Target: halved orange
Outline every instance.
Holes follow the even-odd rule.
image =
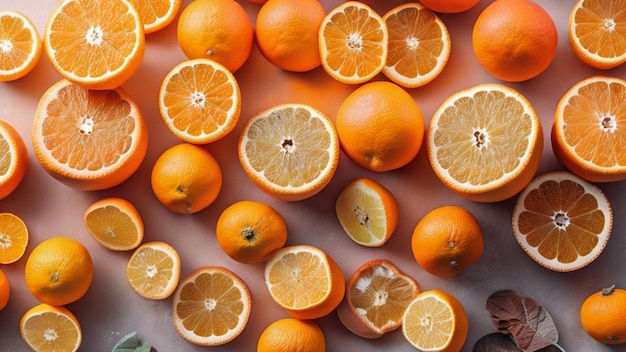
[[[11,81],[16,80],[25,76],[35,67],[40,58],[42,51],[42,40],[36,28],[30,19],[25,15],[17,11],[11,10],[0,10],[0,81]]]
[[[174,291],[179,283],[181,266],[181,262],[180,257],[176,249],[169,244],[162,241],[153,241],[144,243],[136,249],[128,261],[126,269],[126,274],[127,280],[135,292],[145,298],[158,300],[168,298]]]
[[[27,226],[21,218],[12,213],[0,213],[0,264],[9,264],[18,261],[24,254],[29,241],[29,234]]]
[[[54,306],[43,303],[29,309],[21,318],[19,327],[22,338],[32,350],[43,352],[62,351],[73,352],[78,350],[82,342],[82,331],[79,322],[74,314],[67,308],[63,306]]]
[[[24,141],[17,130],[7,121],[0,120],[0,199],[3,199],[10,195],[19,185],[23,179],[27,170],[29,158],[27,149]]]
[[[133,204],[127,200],[119,197],[108,197],[99,200],[91,204],[85,211],[83,217],[84,222],[88,231],[99,244],[109,249],[119,251],[126,251],[136,249],[142,241],[144,236],[144,226],[141,216]]]
[[[136,9],[143,25],[145,34],[148,34],[156,32],[164,28],[172,22],[175,18],[182,6],[182,0],[128,0]]]

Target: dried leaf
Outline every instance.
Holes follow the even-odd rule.
[[[492,333],[482,337],[474,344],[473,348],[473,352],[519,352],[520,350],[516,345],[510,335],[505,335],[501,333]]]

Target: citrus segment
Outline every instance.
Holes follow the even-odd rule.
[[[259,338],[257,345],[257,352],[289,352],[293,351],[304,352],[315,352],[326,351],[326,343],[324,333],[314,321],[310,320],[301,320],[293,318],[283,318],[273,322],[264,329]]]
[[[143,25],[145,34],[148,34],[156,32],[164,28],[172,22],[176,17],[182,5],[182,0],[128,0],[136,9]]]
[[[73,313],[65,307],[61,306],[54,306],[43,303],[28,310],[22,317],[20,321],[20,332],[23,339],[34,351],[45,352],[73,352],[78,350],[82,341],[82,331],[79,322]]]
[[[27,226],[21,218],[14,214],[10,213],[0,213],[0,264],[9,264],[18,261],[24,254],[29,241],[29,234]]]
[[[136,249],[128,261],[126,269],[126,276],[128,282],[135,292],[145,298],[158,300],[168,298],[175,290],[179,282],[181,266],[181,261],[178,252],[170,245],[161,241],[152,241],[144,243]]]
[[[3,199],[10,195],[19,185],[23,179],[28,168],[28,152],[24,141],[17,130],[9,123],[0,119],[0,199]]]
[[[30,19],[22,13],[12,10],[2,10],[0,13],[0,81],[11,81],[16,80],[25,76],[35,67],[40,58],[42,51],[42,40],[39,33]]]
[[[137,248],[143,239],[144,231],[143,220],[134,205],[125,199],[117,197],[109,197],[97,201],[91,204],[85,211],[83,218],[85,224],[88,231],[97,242],[108,249],[119,251],[125,251]]]

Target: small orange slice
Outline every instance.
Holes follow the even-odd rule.
[[[99,244],[109,249],[119,251],[126,251],[136,249],[143,239],[144,233],[144,228],[142,218],[134,205],[125,199],[117,197],[108,197],[97,201],[91,204],[85,211],[83,219],[88,231]]]
[[[141,20],[142,21],[145,34],[148,34],[156,32],[164,28],[172,22],[175,18],[182,6],[182,0],[128,0],[136,9]]]
[[[20,332],[23,339],[33,350],[43,352],[62,351],[73,352],[78,350],[82,341],[82,331],[79,322],[73,313],[64,306],[54,306],[43,303],[28,310],[22,317],[20,323]]]
[[[24,178],[28,165],[28,152],[24,141],[17,130],[9,123],[0,119],[0,199],[3,199],[10,195],[19,185]]]
[[[27,16],[19,12],[12,10],[2,10],[0,13],[0,81],[11,81],[16,80],[25,76],[35,67],[40,58],[42,51],[42,40],[35,26]]]
[[[0,213],[0,264],[9,264],[18,261],[24,254],[29,241],[29,233],[26,225],[23,220],[16,215],[11,213]]]
[[[159,300],[167,298],[173,293],[179,283],[181,266],[181,262],[180,257],[176,249],[167,243],[160,241],[151,241],[143,244],[136,249],[128,261],[126,269],[126,274],[127,280],[132,288],[141,296],[145,298]]]

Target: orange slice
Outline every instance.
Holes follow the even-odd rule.
[[[359,84],[368,81],[381,72],[386,63],[388,50],[388,31],[382,17],[366,4],[358,1],[346,1],[330,11],[323,20],[319,32],[319,49],[323,68],[329,75],[340,82],[350,84]]]
[[[210,266],[197,269],[183,279],[175,293],[173,303],[174,310],[173,318],[176,329],[183,338],[194,344],[205,346],[212,346],[221,345],[231,341],[241,334],[247,323],[251,309],[251,298],[249,290],[244,281],[234,273],[223,267]]]
[[[405,274],[390,261],[386,259],[377,259],[366,262],[353,273],[346,286],[346,294],[344,299],[337,309],[338,315],[343,325],[355,334],[365,338],[378,338],[387,332],[395,330],[401,326],[404,311],[420,292],[420,288],[417,282],[411,277]]]
[[[320,249],[309,245],[295,245],[281,248],[275,252],[265,265],[265,282],[271,296],[275,302],[293,317],[299,319],[316,319],[327,315],[335,309],[344,297],[345,289],[345,284],[342,271],[333,258]]]
[[[626,131],[618,127],[626,122],[626,111],[623,107],[623,103],[626,99],[626,81],[616,77],[592,76],[575,84],[562,96],[557,107],[551,133],[551,140],[554,153],[558,158],[570,171],[591,182],[603,182],[618,181],[626,179],[626,155],[623,151],[624,139],[626,139]]]
[[[125,199],[117,197],[109,197],[97,201],[91,204],[85,211],[83,219],[88,231],[99,244],[109,249],[119,251],[126,251],[136,249],[143,239],[144,233],[144,225],[141,217],[134,205]]]
[[[569,18],[568,34],[572,48],[581,61],[597,69],[609,69],[619,66],[626,61],[626,19],[623,14],[626,10],[626,3],[621,1],[607,0],[578,0],[571,10]]]
[[[136,9],[143,25],[145,34],[148,34],[156,32],[164,28],[172,22],[175,18],[182,6],[182,0],[128,0]]]
[[[414,88],[422,86],[433,80],[443,71],[451,52],[451,39],[445,23],[433,12],[419,3],[415,2],[400,5],[387,12],[383,17],[389,34],[388,51],[387,61],[382,71],[384,75],[397,84],[407,88]]]
[[[224,66],[210,59],[195,59],[182,62],[174,67],[165,77],[160,88],[159,101],[159,106],[162,117],[171,132],[184,141],[196,144],[206,144],[217,140],[225,136],[233,130],[239,118],[241,107],[241,96],[238,82],[232,73]]]
[[[22,13],[12,10],[2,10],[0,13],[0,81],[11,81],[16,80],[25,76],[35,67],[40,58],[42,51],[42,40],[39,33],[30,19]]]
[[[301,104],[285,104],[273,107],[252,117],[244,127],[239,143],[238,152],[241,165],[248,176],[260,189],[277,198],[290,201],[296,201],[311,197],[321,191],[331,180],[338,165],[340,150],[338,137],[333,123],[323,114],[310,106]]]
[[[160,241],[151,241],[143,244],[136,249],[128,261],[126,269],[126,274],[127,280],[132,288],[141,296],[145,298],[159,300],[167,298],[173,293],[179,283],[181,266],[181,261],[178,252],[170,244]]]
[[[27,226],[21,218],[14,214],[10,213],[0,213],[0,264],[9,264],[18,261],[24,254],[29,241],[29,234]]]
[[[22,317],[20,323],[20,332],[23,339],[33,350],[43,352],[62,351],[73,352],[78,350],[82,341],[82,331],[79,322],[73,313],[64,306],[54,306],[43,303],[29,309]]]
[[[48,89],[39,101],[33,122],[32,141],[35,155],[44,169],[53,176],[72,187],[83,190],[99,190],[113,187],[122,183],[133,174],[143,161],[147,150],[148,131],[138,106],[130,96],[121,89],[96,91],[83,88],[63,79]]]
[[[3,199],[10,195],[19,185],[24,178],[28,165],[28,152],[24,141],[17,130],[9,123],[0,119],[0,199]]]
[[[44,31],[44,48],[55,69],[65,78],[83,87],[91,89],[115,89],[127,81],[140,66],[145,52],[145,36],[142,22],[134,6],[126,0],[95,1],[85,0],[62,0],[50,15]]]
[[[586,266],[595,260],[602,252],[610,237],[613,220],[612,208],[607,198],[600,188],[568,172],[559,171],[547,173],[533,179],[519,196],[514,207],[512,220],[513,232],[518,243],[531,258],[541,265],[554,271],[565,272],[577,270]]]
[[[543,136],[540,121],[531,103],[519,92],[502,84],[485,83],[454,93],[440,106],[431,119],[427,139],[428,155],[431,166],[441,181],[451,190],[468,199],[481,202],[494,202],[508,199],[522,190],[534,176],[539,165],[543,150]]]

